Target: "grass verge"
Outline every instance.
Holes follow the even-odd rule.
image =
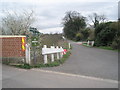
[[[51,67],[58,66],[64,63],[70,55],[72,53],[69,51],[64,55],[62,56],[64,57],[59,60],[56,60],[53,62],[46,64],[39,64],[32,66],[28,64],[14,65],[10,65],[13,66],[14,66],[18,68],[28,69],[35,68],[47,67]]]
[[[107,50],[118,51],[118,50],[111,48],[113,47],[107,46],[100,46],[95,48],[98,48]]]
[[[111,48],[113,47],[107,46],[100,46],[98,47],[94,46],[96,48],[104,49],[107,50],[118,51],[118,50]],[[87,47],[92,47],[92,46],[88,45],[90,46],[87,46],[86,42],[85,44],[82,44],[82,45]]]

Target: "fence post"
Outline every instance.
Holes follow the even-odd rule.
[[[54,54],[51,54],[51,62],[54,62]],[[54,46],[51,46],[51,48],[54,48]]]
[[[60,59],[59,54],[58,52],[57,55],[57,59]],[[56,48],[58,49],[60,47],[57,46]]]
[[[47,55],[44,55],[44,64],[48,63],[47,62]]]
[[[30,45],[28,44],[26,44],[26,53],[25,51],[26,57],[26,63],[31,64],[30,55]]]
[[[69,50],[71,48],[71,44],[69,42]]]
[[[44,55],[44,64],[48,63],[47,62],[47,55]],[[45,44],[43,48],[47,48],[47,46]]]
[[[63,56],[63,52],[60,52],[61,59]],[[63,49],[61,46],[60,49]]]

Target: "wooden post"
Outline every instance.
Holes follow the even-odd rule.
[[[51,54],[51,62],[54,62],[54,54]],[[51,48],[54,48],[54,46],[51,46]]]
[[[59,54],[58,52],[57,55],[57,59],[60,59]],[[58,49],[60,47],[57,46],[56,48]]]
[[[51,54],[51,62],[54,62],[54,54]]]
[[[48,63],[47,62],[47,55],[44,55],[44,64]]]

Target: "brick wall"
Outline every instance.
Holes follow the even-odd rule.
[[[22,51],[22,37],[1,37],[3,38],[0,37],[1,40],[2,38],[2,57],[24,57],[25,55],[25,51]],[[25,39],[25,44],[26,42],[26,37]]]

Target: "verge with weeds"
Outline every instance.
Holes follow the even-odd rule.
[[[13,66],[14,66],[18,68],[28,69],[35,68],[47,67],[51,67],[58,66],[64,63],[70,55],[72,53],[69,51],[64,55],[62,56],[64,57],[58,60],[56,60],[53,62],[45,64],[39,64],[32,66],[28,64],[14,65],[10,65]]]

